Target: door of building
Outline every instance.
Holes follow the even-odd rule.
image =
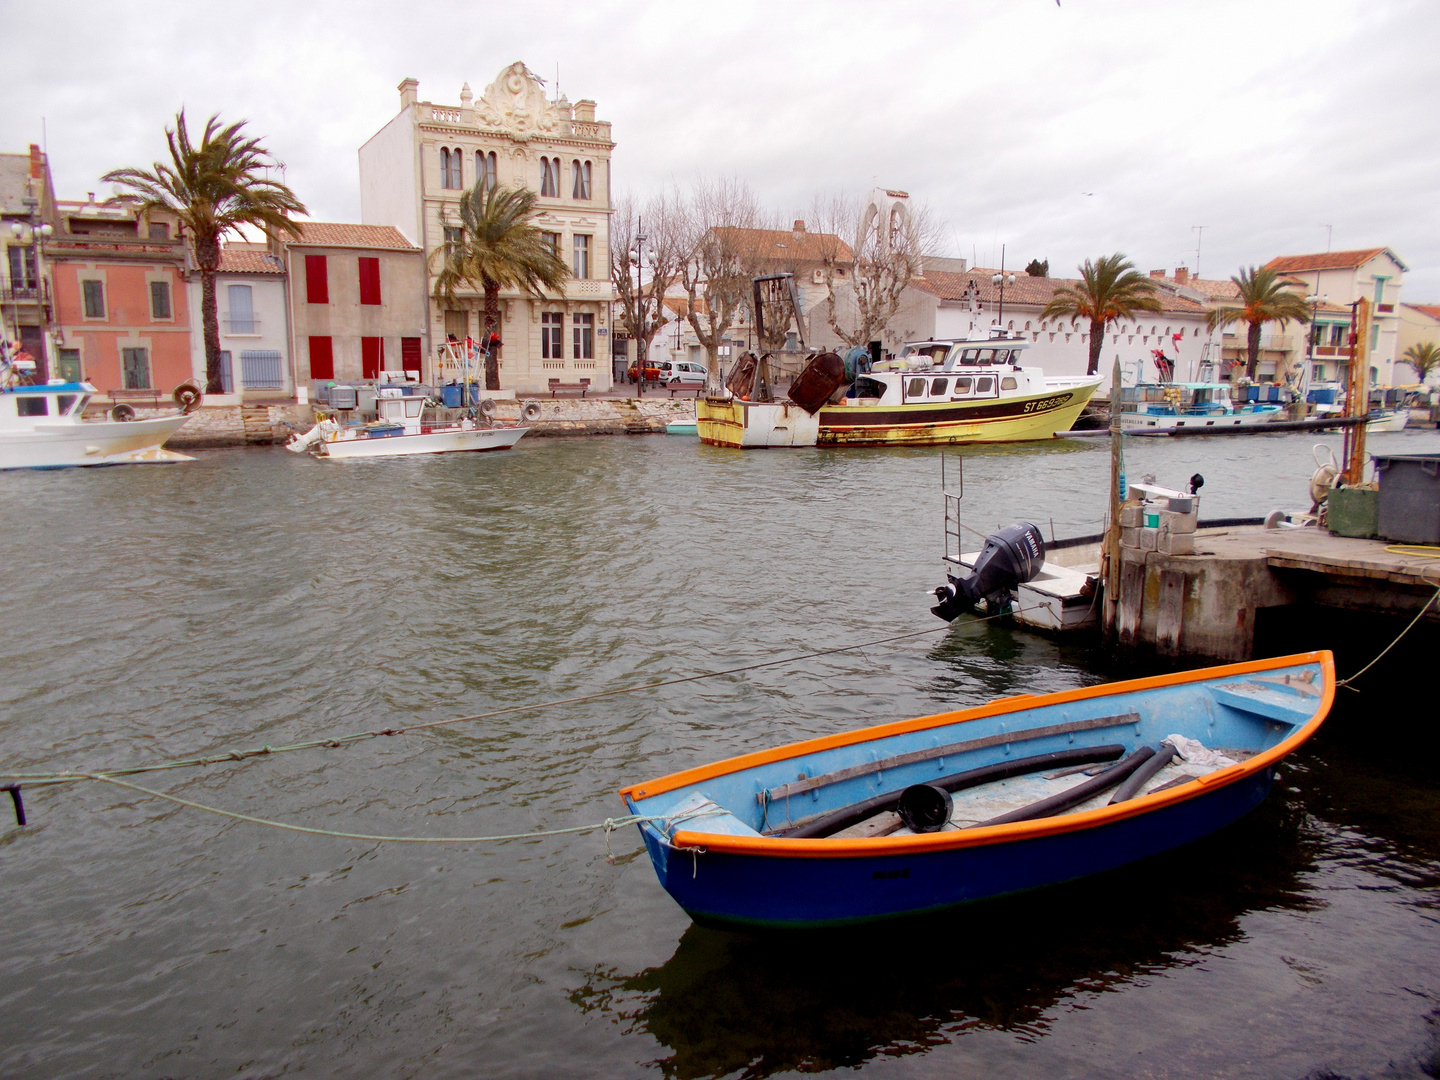
[[[58,377],[68,382],[79,382],[82,378],[82,370],[79,349],[63,348],[59,350],[58,363]]]
[[[401,352],[402,370],[409,372],[414,372],[418,381],[422,368],[421,360],[422,356],[421,338],[417,337],[401,337]]]
[[[48,358],[45,347],[45,337],[40,327],[33,325],[21,325],[19,328],[21,345],[36,363],[35,379],[37,383],[43,383],[49,380]]]

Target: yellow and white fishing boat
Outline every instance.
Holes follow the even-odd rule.
[[[831,354],[829,379],[807,379],[808,368],[792,387],[790,401],[752,401],[731,392],[697,401],[697,431],[703,442],[730,447],[930,445],[1041,440],[1069,430],[1102,381],[1100,376],[1046,378],[1043,370],[1020,363],[1028,342],[1000,335],[988,338],[939,340],[910,343],[890,365],[893,370],[862,370],[841,376],[843,361]]]

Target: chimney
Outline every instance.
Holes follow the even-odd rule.
[[[596,102],[588,99],[583,99],[576,102],[574,106],[574,120],[582,122],[595,122],[595,116]]]
[[[398,87],[400,92],[401,110],[408,108],[416,103],[418,91],[418,80],[410,77],[402,80]]]
[[[1187,267],[1176,267],[1175,276],[1175,280],[1177,284],[1186,284],[1189,279],[1189,272]]]
[[[806,232],[806,227],[804,219],[797,219],[794,221],[792,231],[797,238]]]
[[[45,170],[45,157],[40,148],[37,144],[29,144],[29,176],[33,179],[43,179]]]
[[[1165,270],[1163,268],[1149,271],[1149,277],[1153,279],[1164,279],[1166,276]]]

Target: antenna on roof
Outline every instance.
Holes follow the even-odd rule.
[[[1329,253],[1331,249],[1331,241],[1333,230],[1333,225],[1329,224],[1322,225],[1327,231],[1327,238],[1326,253]]]

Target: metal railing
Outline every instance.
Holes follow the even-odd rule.
[[[260,333],[261,320],[254,316],[226,316],[223,321],[226,335],[256,335]]]

